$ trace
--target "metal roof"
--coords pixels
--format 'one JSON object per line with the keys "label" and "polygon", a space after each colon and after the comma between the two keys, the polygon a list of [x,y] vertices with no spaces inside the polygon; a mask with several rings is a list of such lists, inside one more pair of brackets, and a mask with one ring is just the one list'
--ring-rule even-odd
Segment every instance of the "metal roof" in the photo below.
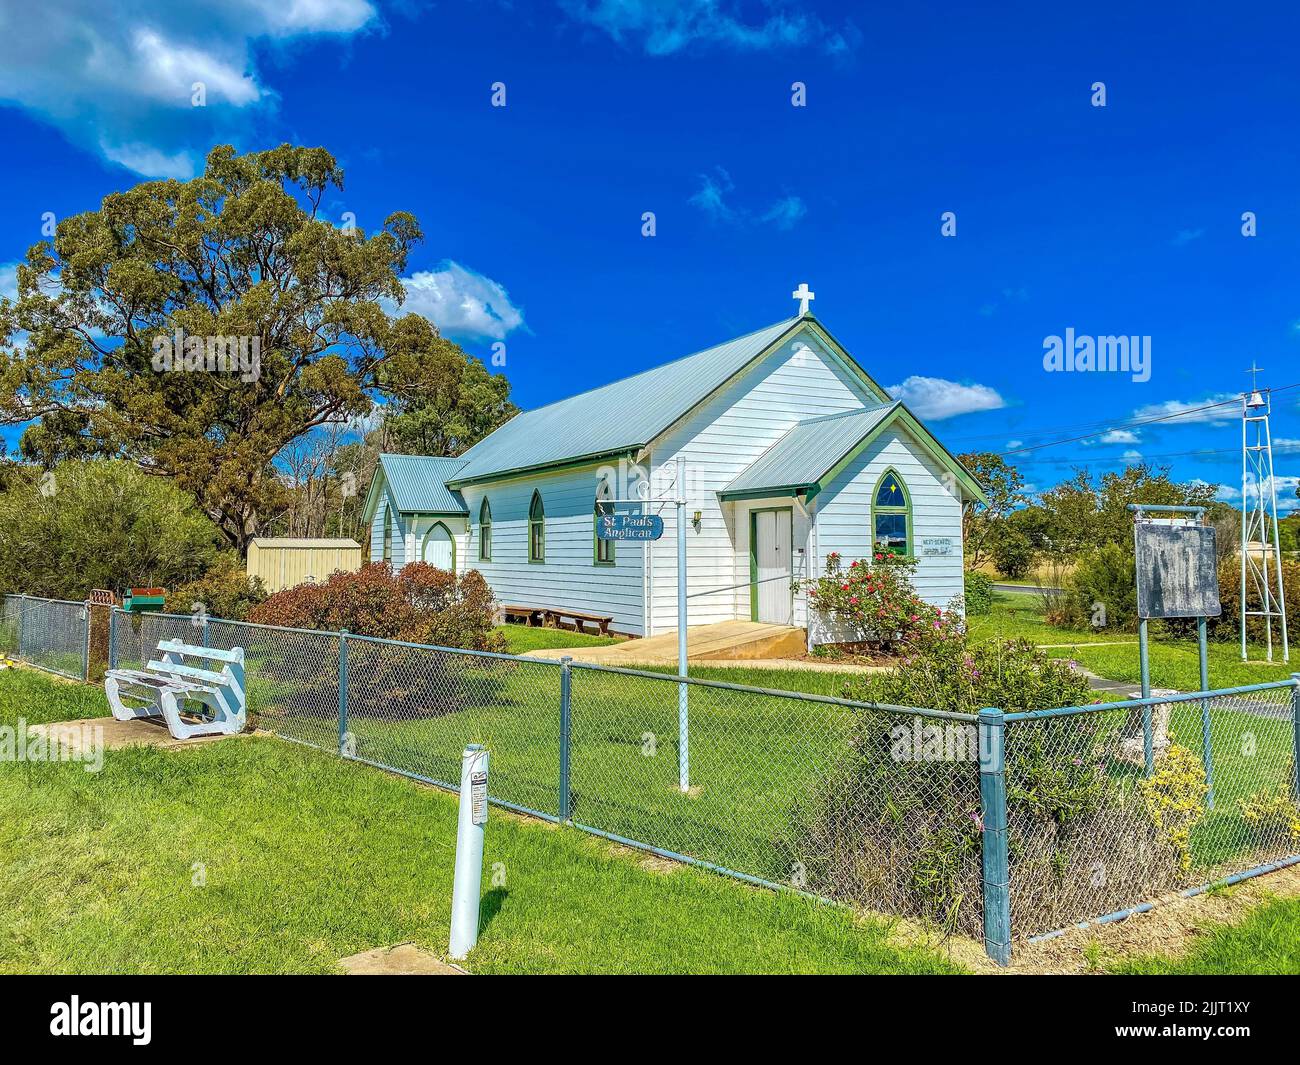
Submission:
{"label": "metal roof", "polygon": [[901,405],[896,402],[807,420],[798,423],[747,467],[720,493],[723,497],[762,490],[810,487],[834,467]]}
{"label": "metal roof", "polygon": [[460,456],[465,465],[450,479],[456,483],[636,449],[647,444],[801,322],[815,321],[810,317],[787,319],[741,337],[604,386],[518,415]]}
{"label": "metal roof", "polygon": [[262,548],[273,548],[277,547],[294,548],[360,549],[360,544],[355,540],[348,538],[302,538],[280,537],[255,537],[250,541],[250,545]]}
{"label": "metal roof", "polygon": [[[409,455],[380,454],[379,461],[381,470],[399,512],[422,514],[468,514],[467,509],[461,493],[448,488],[447,481],[452,479],[465,464],[464,457],[436,457]],[[370,513],[370,499],[365,510]]]}

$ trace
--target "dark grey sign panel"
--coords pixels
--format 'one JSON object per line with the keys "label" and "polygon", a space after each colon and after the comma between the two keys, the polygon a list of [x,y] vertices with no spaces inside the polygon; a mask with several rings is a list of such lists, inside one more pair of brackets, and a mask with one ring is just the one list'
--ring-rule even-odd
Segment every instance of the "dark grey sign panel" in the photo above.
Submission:
{"label": "dark grey sign panel", "polygon": [[1218,587],[1214,528],[1196,525],[1173,525],[1140,523],[1135,526],[1136,570],[1139,617],[1152,619],[1196,617],[1216,617],[1221,614]]}

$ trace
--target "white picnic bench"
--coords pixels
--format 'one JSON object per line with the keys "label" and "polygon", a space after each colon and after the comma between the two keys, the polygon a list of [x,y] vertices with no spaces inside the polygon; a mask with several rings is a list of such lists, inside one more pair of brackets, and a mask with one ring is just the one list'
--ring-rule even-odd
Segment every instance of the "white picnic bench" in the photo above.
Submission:
{"label": "white picnic bench", "polygon": [[[149,661],[144,669],[113,669],[106,674],[105,689],[114,717],[121,721],[162,715],[172,735],[181,740],[204,735],[239,733],[245,727],[247,703],[243,648],[224,650],[187,644],[177,639],[160,641],[156,648],[160,658]],[[185,703],[202,704],[202,711],[186,710],[185,715],[199,719],[188,722],[181,717]],[[205,668],[185,662],[204,661],[220,668]]]}

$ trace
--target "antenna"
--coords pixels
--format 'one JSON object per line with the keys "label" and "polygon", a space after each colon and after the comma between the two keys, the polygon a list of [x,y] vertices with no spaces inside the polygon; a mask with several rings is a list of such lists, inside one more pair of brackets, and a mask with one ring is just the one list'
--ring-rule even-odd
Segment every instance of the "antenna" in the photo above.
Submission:
{"label": "antenna", "polygon": [[[1277,520],[1276,486],[1274,482],[1270,423],[1271,395],[1267,388],[1260,390],[1257,379],[1260,369],[1252,360],[1250,393],[1242,393],[1242,512],[1240,558],[1240,639],[1242,660],[1247,662],[1247,619],[1254,616],[1263,619],[1267,661],[1273,661],[1273,629],[1275,618],[1280,625],[1282,658],[1289,663],[1289,650]],[[1259,610],[1248,610],[1248,587],[1258,601]]]}

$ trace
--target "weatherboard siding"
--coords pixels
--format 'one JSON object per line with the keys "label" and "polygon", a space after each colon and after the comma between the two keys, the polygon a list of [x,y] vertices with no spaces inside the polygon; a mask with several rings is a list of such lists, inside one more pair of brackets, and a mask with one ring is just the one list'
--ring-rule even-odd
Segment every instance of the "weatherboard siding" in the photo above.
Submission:
{"label": "weatherboard siding", "polygon": [[[613,630],[639,636],[643,631],[643,546],[637,542],[617,543],[614,565],[596,565],[593,560],[593,511],[600,467],[593,466],[464,487],[463,493],[471,518],[465,543],[464,564],[483,573],[501,604],[580,610],[613,617]],[[528,561],[528,517],[534,489],[540,491],[545,509],[545,562],[537,563]],[[484,496],[488,497],[492,518],[492,560],[478,560],[479,511]]]}
{"label": "weatherboard siding", "polygon": [[[873,547],[871,516],[872,495],[881,476],[891,467],[900,475],[911,497],[913,551],[919,537],[950,537],[953,541],[953,555],[920,557],[913,584],[923,600],[945,609],[953,598],[963,594],[962,505],[959,498],[945,487],[946,474],[923,447],[898,428],[890,428],[826,485],[816,500],[815,573],[824,573],[827,554],[838,550],[846,565],[854,559],[869,557]],[[814,643],[830,635],[830,631],[814,625]]]}
{"label": "weatherboard siding", "polygon": [[[679,452],[687,458],[687,521],[695,510],[702,512],[699,531],[688,525],[688,624],[695,625],[750,617],[748,545],[748,511],[753,507],[721,502],[716,494],[799,421],[874,405],[881,401],[858,376],[845,368],[807,333],[796,336],[714,395],[651,445],[654,495],[670,495],[671,466]],[[675,507],[664,506],[665,536],[651,548],[652,633],[677,627]],[[795,511],[794,548],[806,547],[807,528]],[[766,505],[794,505],[793,499],[769,500]],[[796,624],[802,616],[802,604],[796,601]]]}

